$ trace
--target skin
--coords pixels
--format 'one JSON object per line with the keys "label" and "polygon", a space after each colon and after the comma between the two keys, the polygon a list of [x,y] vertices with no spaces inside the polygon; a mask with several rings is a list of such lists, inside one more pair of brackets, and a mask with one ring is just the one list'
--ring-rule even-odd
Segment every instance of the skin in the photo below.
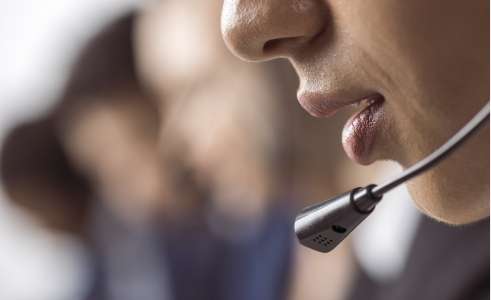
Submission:
{"label": "skin", "polygon": [[[376,93],[384,97],[383,110],[384,120],[378,129],[366,163],[378,160],[393,160],[407,168],[442,144],[470,119],[489,100],[489,1],[481,0],[463,2],[458,0],[406,1],[384,0],[365,1],[323,0],[224,0],[221,26],[224,40],[233,53],[246,60],[266,60],[276,58],[287,58],[295,68],[300,79],[299,95],[308,93],[326,96],[345,102]],[[440,165],[409,183],[409,189],[418,207],[429,216],[448,223],[459,224],[473,222],[489,215],[489,127],[485,128]],[[309,108],[309,103],[301,101],[304,107]]]}
{"label": "skin", "polygon": [[[138,95],[127,95],[121,94],[114,97],[124,97],[125,100],[115,103],[90,104],[79,110],[70,117],[63,133],[63,142],[68,154],[74,165],[88,176],[93,182],[99,195],[111,209],[127,221],[136,222],[148,220],[169,208],[168,201],[172,189],[164,183],[169,182],[167,175],[162,169],[157,146],[157,135],[150,134],[151,128],[144,118],[148,118],[148,113],[140,106]],[[112,148],[111,153],[105,150]]]}

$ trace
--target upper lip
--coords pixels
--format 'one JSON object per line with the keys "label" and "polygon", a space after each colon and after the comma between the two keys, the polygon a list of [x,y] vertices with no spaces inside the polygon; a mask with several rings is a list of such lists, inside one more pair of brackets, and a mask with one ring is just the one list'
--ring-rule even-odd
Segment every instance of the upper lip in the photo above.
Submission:
{"label": "upper lip", "polygon": [[361,102],[365,100],[377,99],[381,97],[381,95],[376,93],[368,94],[364,96],[352,98],[350,99],[332,95],[316,92],[307,92],[303,91],[298,93],[298,99],[303,108],[310,114],[315,117],[327,117],[331,116],[337,112],[341,108],[349,105]]}

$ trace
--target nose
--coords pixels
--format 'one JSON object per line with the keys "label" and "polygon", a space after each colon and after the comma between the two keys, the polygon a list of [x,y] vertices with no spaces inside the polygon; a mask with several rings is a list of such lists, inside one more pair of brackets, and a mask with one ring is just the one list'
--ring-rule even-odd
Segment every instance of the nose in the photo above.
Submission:
{"label": "nose", "polygon": [[313,0],[225,0],[222,11],[221,28],[223,37],[230,50],[236,55],[246,60],[265,60],[280,57],[289,57],[294,50],[307,44],[322,32],[327,22],[325,1]]}

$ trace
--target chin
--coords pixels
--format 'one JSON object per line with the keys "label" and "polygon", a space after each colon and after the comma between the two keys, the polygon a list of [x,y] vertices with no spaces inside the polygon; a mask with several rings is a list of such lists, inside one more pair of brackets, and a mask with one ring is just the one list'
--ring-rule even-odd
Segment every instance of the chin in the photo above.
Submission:
{"label": "chin", "polygon": [[469,224],[482,220],[489,217],[489,207],[478,211],[474,210],[470,211],[454,210],[438,207],[434,207],[424,208],[419,204],[417,202],[417,206],[422,213],[438,222],[444,223],[450,225],[457,226]]}
{"label": "chin", "polygon": [[483,186],[479,189],[470,189],[467,187],[456,184],[452,184],[447,178],[439,177],[438,172],[430,172],[419,177],[408,184],[408,189],[416,205],[420,211],[431,218],[444,223],[452,225],[462,225],[472,223],[483,219],[489,217],[489,176],[487,176],[488,183]]}
{"label": "chin", "polygon": [[[454,225],[461,225],[476,222],[489,216],[490,202],[490,184],[489,127],[485,130],[480,128],[480,132],[473,136],[450,155],[433,168],[411,180],[406,184],[416,206],[426,215],[441,222]],[[420,151],[416,149],[411,153],[424,152],[424,155],[415,155],[409,164],[402,164],[405,169],[431,152],[426,150]]]}

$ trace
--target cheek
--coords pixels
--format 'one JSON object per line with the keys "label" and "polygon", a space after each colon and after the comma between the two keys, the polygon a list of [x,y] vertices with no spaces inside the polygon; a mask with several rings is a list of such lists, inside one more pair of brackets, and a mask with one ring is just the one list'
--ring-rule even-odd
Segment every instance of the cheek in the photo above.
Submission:
{"label": "cheek", "polygon": [[486,1],[477,1],[473,3],[451,0],[420,1],[422,0],[407,1],[377,0],[369,3],[359,0],[349,12],[349,29],[357,45],[372,58],[390,80],[384,80],[389,90],[398,92],[420,111],[426,111],[428,102],[433,106],[447,105],[451,101],[472,95],[477,83],[487,79],[485,68],[488,68],[489,35],[488,25],[489,19]]}
{"label": "cheek", "polygon": [[[453,0],[447,1],[440,0],[430,1],[398,1],[386,0],[366,1],[356,0],[346,4],[333,2],[344,9],[338,20],[345,29],[346,35],[354,46],[356,59],[359,65],[370,73],[372,79],[387,99],[387,116],[392,119],[394,126],[392,134],[399,144],[404,145],[408,153],[403,161],[412,162],[433,149],[442,142],[480,107],[474,101],[487,97],[489,86],[489,38],[488,25],[483,23],[488,22],[486,4],[465,3]],[[430,131],[434,138],[427,139]]]}

